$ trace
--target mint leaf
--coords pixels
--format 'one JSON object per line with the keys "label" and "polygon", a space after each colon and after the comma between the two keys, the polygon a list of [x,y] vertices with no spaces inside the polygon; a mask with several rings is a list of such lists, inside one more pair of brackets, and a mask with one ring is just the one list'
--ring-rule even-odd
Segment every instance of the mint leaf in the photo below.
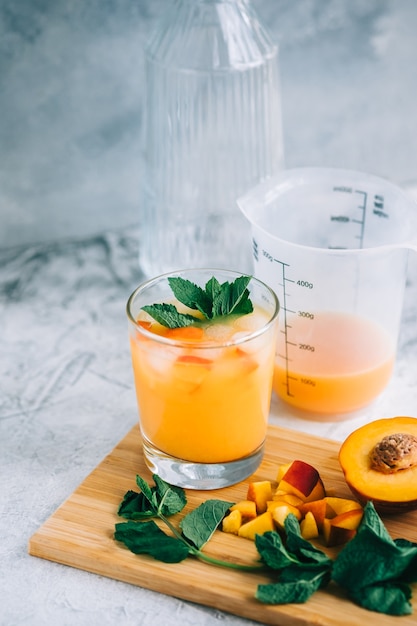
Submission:
{"label": "mint leaf", "polygon": [[299,523],[295,515],[289,514],[284,522],[284,526],[286,534],[286,547],[289,552],[298,559],[301,565],[311,564],[312,566],[321,565],[331,568],[333,562],[324,552],[317,548],[310,542],[306,540],[302,537]]}
{"label": "mint leaf", "polygon": [[330,582],[333,562],[326,554],[301,537],[298,520],[291,514],[286,517],[284,525],[286,536],[285,545],[279,534],[275,532],[268,532],[261,536],[256,536],[255,540],[258,551],[263,561],[270,567],[281,572],[277,583],[259,585],[256,592],[255,597],[263,603],[280,604],[293,602],[298,603],[305,603],[315,591],[325,586]]}
{"label": "mint leaf", "polygon": [[404,540],[393,541],[378,515],[372,503],[368,502],[364,510],[364,515],[356,535],[346,544],[337,557],[333,566],[333,578],[338,584],[346,589],[350,597],[361,606],[377,611],[392,614],[408,614],[410,610],[408,601],[411,591],[406,583],[416,580],[417,544]]}
{"label": "mint leaf", "polygon": [[247,287],[251,279],[251,276],[240,276],[231,284],[227,282],[222,284],[213,301],[213,317],[231,315],[231,314],[240,315],[248,314],[253,311],[253,306],[249,298],[249,292]]}
{"label": "mint leaf", "polygon": [[304,569],[315,569],[317,567],[330,570],[333,562],[325,553],[318,549],[310,542],[302,538],[298,521],[294,515],[290,514],[286,518],[284,526],[286,534],[285,545],[278,532],[272,531],[256,536],[255,540],[255,544],[262,559],[267,565],[273,569],[280,570],[289,567],[298,567]]}
{"label": "mint leaf", "polygon": [[156,488],[151,488],[145,480],[138,475],[136,477],[136,482],[140,489],[144,497],[148,502],[151,510],[153,510],[155,515],[157,514],[158,504],[156,490]]}
{"label": "mint leaf", "polygon": [[281,570],[288,566],[293,565],[296,560],[286,549],[280,535],[275,531],[269,531],[261,535],[256,535],[255,540],[255,544],[263,562],[269,567],[276,570]]}
{"label": "mint leaf", "polygon": [[[417,582],[417,550],[414,557],[410,561],[408,565],[404,570],[401,576],[401,580],[404,582]],[[403,550],[409,548],[413,549],[417,549],[417,544],[401,538],[394,539],[394,543],[398,546]]]}
{"label": "mint leaf", "polygon": [[[224,317],[230,315],[243,315],[253,312],[253,307],[247,287],[251,279],[251,276],[240,276],[231,283],[227,282],[220,284],[214,276],[207,282],[204,289],[189,280],[174,276],[168,278],[169,284],[177,300],[192,310],[198,310],[207,320],[216,317]],[[202,320],[189,314],[180,313],[173,304],[158,303],[151,305],[146,305],[141,308],[162,325],[171,328],[182,327],[201,324]]]}
{"label": "mint leaf", "polygon": [[350,591],[350,596],[353,601],[364,608],[377,612],[397,616],[411,614],[413,611],[410,601],[412,595],[410,587],[403,583],[388,582],[378,583],[365,587]]}
{"label": "mint leaf", "polygon": [[284,570],[281,574],[279,580],[280,583],[301,583],[306,585],[310,589],[317,590],[328,585],[331,579],[331,566],[324,566],[321,564],[316,564],[312,567],[292,566]]}
{"label": "mint leaf", "polygon": [[115,524],[115,529],[114,538],[118,541],[124,543],[129,550],[136,554],[146,554],[160,561],[168,563],[176,563],[180,562],[190,555],[190,549],[186,544],[177,538],[166,535],[156,524],[153,520],[145,523],[129,521],[122,523]]}
{"label": "mint leaf", "polygon": [[213,499],[204,502],[185,516],[179,524],[185,538],[190,541],[196,548],[201,549],[209,540],[221,522],[224,516],[233,503]]}
{"label": "mint leaf", "polygon": [[156,516],[155,515],[154,508],[150,506],[148,499],[141,493],[130,490],[125,495],[123,500],[119,506],[118,515],[126,519],[135,520],[141,520]]}
{"label": "mint leaf", "polygon": [[204,290],[202,288],[188,280],[178,277],[169,277],[168,281],[175,296],[180,302],[189,308],[200,311],[206,318],[210,318],[212,313],[212,308],[213,302],[211,296]]}
{"label": "mint leaf", "polygon": [[172,486],[155,474],[152,475],[155,482],[155,486],[151,488],[140,476],[136,476],[136,481],[144,496],[148,501],[155,515],[171,516],[181,511],[187,502],[185,491],[180,487]]}
{"label": "mint leaf", "polygon": [[196,325],[200,320],[191,315],[179,313],[174,305],[163,303],[158,303],[156,304],[143,306],[142,309],[162,325],[169,328],[188,327],[186,326]]}
{"label": "mint leaf", "polygon": [[157,516],[160,513],[167,517],[175,514],[181,511],[187,502],[184,490],[182,488],[171,486],[154,474],[155,486],[151,487],[138,475],[135,480],[142,491],[139,493],[131,490],[126,493],[118,509],[118,515],[126,519],[135,520],[142,520]]}
{"label": "mint leaf", "polygon": [[358,533],[365,531],[366,533],[370,531],[374,535],[380,537],[383,541],[389,544],[393,544],[394,543],[388,531],[383,523],[374,506],[372,502],[368,502],[364,509],[364,514],[360,525],[358,529]]}
{"label": "mint leaf", "polygon": [[[381,532],[380,524],[375,524],[373,512],[369,516],[366,509],[373,508],[373,504],[369,503],[365,506],[364,518],[356,534],[342,549],[335,561],[333,569],[333,579],[346,589],[354,591],[361,587],[365,587],[387,581],[402,580],[405,573],[407,580],[410,573],[410,568],[415,565],[417,557],[417,545],[410,542],[395,543],[387,533]],[[367,520],[370,520],[371,525],[367,525]]]}
{"label": "mint leaf", "polygon": [[[213,303],[216,299],[221,290],[221,285],[217,279],[213,276],[206,284],[205,287],[205,291],[208,296],[210,298],[213,308]],[[211,310],[211,314],[212,316],[212,312]]]}
{"label": "mint leaf", "polygon": [[258,585],[255,596],[260,602],[271,604],[305,603],[318,589],[327,585],[330,580],[330,575],[329,570],[320,568],[316,571],[312,570],[303,570],[297,567],[289,567],[283,571],[280,577],[279,582],[275,583]]}
{"label": "mint leaf", "polygon": [[[259,565],[246,565],[218,559],[205,554],[200,549],[210,538],[223,518],[225,513],[230,507],[232,503],[215,500],[208,501],[186,516],[180,526],[184,530],[182,535],[167,517],[181,511],[186,503],[185,491],[181,488],[170,485],[154,473],[155,486],[151,487],[143,478],[137,476],[136,481],[141,490],[139,494],[131,491],[127,492],[124,499],[119,508],[119,512],[131,520],[122,524],[116,524],[114,538],[122,542],[133,552],[137,554],[147,554],[161,561],[173,563],[181,561],[189,555],[210,564],[243,571],[253,571],[259,569]],[[153,521],[142,521],[149,516],[157,517],[169,528],[173,536],[166,535]],[[137,522],[133,519],[142,520]]]}

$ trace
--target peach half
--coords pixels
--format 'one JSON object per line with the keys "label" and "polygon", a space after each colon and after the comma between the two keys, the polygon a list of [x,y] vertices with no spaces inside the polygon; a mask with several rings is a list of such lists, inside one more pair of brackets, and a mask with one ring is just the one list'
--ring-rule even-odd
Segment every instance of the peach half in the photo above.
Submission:
{"label": "peach half", "polygon": [[376,509],[381,513],[394,514],[417,509],[417,418],[400,416],[391,418],[384,418],[369,423],[353,431],[342,444],[339,451],[339,462],[344,474],[345,480],[354,496],[363,504],[372,500]]}

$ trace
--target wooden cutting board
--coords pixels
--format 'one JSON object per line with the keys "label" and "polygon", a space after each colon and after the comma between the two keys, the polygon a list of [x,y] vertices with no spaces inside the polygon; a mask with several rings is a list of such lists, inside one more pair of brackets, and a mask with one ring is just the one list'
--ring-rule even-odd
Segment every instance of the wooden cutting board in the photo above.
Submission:
{"label": "wooden cutting board", "polygon": [[[143,460],[139,427],[134,427],[127,435],[30,539],[29,546],[30,554],[190,601],[213,607],[246,618],[266,624],[279,624],[283,626],[312,625],[363,626],[367,619],[376,620],[380,626],[392,625],[395,618],[366,611],[347,600],[342,590],[332,583],[327,589],[317,592],[307,603],[274,606],[261,604],[254,597],[257,585],[272,581],[266,574],[249,574],[208,565],[190,558],[178,564],[165,564],[146,556],[136,556],[113,539],[115,522],[125,521],[116,515],[119,504],[128,489],[138,490],[135,479],[137,473],[151,482],[151,476]],[[299,458],[314,465],[320,472],[326,487],[342,497],[351,497],[338,464],[339,443],[290,430],[269,426],[265,457],[260,467],[250,480],[274,480],[278,465]],[[210,555],[248,562],[258,557],[253,541],[217,531],[205,549]],[[188,503],[184,513],[210,498],[238,501],[246,496],[249,479],[237,485],[217,491],[187,491]],[[417,511],[383,520],[393,537],[403,537],[417,543]],[[400,617],[401,626],[417,625],[417,585],[413,585],[413,615]]]}

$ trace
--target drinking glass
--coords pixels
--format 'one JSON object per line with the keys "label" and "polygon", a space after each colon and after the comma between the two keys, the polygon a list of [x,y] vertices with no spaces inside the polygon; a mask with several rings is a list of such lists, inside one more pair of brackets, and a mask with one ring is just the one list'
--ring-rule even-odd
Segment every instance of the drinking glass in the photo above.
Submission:
{"label": "drinking glass", "polygon": [[131,354],[145,461],[152,471],[171,484],[187,488],[202,489],[215,489],[239,482],[254,472],[262,460],[269,413],[277,333],[279,304],[275,293],[259,279],[251,278],[248,287],[254,311],[246,315],[215,318],[200,325],[183,328],[167,329],[151,320],[143,310],[143,306],[158,303],[177,303],[171,291],[168,277],[180,277],[202,287],[214,276],[220,284],[233,281],[242,274],[226,270],[192,269],[162,275],[140,285],[129,298],[127,306]]}

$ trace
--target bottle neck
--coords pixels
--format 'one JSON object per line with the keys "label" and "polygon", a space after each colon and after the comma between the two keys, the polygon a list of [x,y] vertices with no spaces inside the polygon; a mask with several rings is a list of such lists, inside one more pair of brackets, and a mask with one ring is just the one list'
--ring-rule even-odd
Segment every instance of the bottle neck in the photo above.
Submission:
{"label": "bottle neck", "polygon": [[170,5],[169,10],[161,15],[161,22],[149,39],[146,51],[148,60],[153,63],[178,70],[210,72],[215,71],[243,70],[263,64],[277,56],[277,47],[272,41],[267,31],[250,5],[250,0],[177,0]]}

